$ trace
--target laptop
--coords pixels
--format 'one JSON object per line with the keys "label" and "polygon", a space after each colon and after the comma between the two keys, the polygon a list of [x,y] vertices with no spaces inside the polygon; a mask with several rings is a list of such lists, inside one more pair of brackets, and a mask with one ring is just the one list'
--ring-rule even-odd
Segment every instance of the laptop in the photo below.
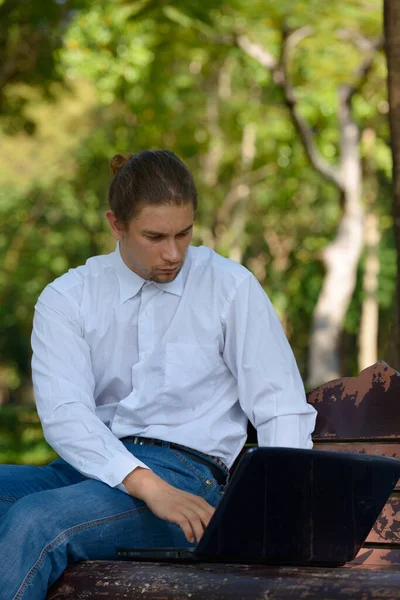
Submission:
{"label": "laptop", "polygon": [[400,460],[364,454],[285,448],[252,448],[243,455],[210,522],[197,546],[188,548],[117,548],[117,556],[126,560],[165,561],[191,561],[260,564],[321,566],[340,566],[355,558],[400,477]]}

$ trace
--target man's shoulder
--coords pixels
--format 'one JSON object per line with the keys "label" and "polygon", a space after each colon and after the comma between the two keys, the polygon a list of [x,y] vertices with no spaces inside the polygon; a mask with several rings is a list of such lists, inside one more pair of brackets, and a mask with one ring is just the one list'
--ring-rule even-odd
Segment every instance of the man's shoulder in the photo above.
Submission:
{"label": "man's shoulder", "polygon": [[222,284],[226,282],[229,284],[236,283],[237,286],[246,278],[252,277],[252,273],[244,266],[232,260],[221,255],[210,248],[203,246],[195,247],[190,245],[190,256],[192,263],[192,267],[199,275],[203,272],[208,274],[212,277],[216,277]]}
{"label": "man's shoulder", "polygon": [[62,275],[46,286],[42,293],[40,298],[43,300],[48,296],[56,294],[68,297],[72,300],[79,302],[84,288],[86,284],[96,285],[96,282],[104,284],[104,273],[112,267],[111,258],[111,254],[90,257],[84,265],[69,269],[66,273]]}

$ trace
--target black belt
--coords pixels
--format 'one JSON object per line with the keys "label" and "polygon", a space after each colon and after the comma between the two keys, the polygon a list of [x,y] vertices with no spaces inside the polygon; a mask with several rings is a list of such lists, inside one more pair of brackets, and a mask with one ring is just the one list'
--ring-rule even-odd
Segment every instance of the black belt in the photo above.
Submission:
{"label": "black belt", "polygon": [[[174,449],[187,456],[192,460],[200,464],[206,465],[211,471],[216,481],[221,485],[225,485],[226,482],[229,475],[229,470],[220,458],[208,455],[184,446],[171,442],[167,442],[169,448]],[[124,441],[139,445],[158,446],[163,446],[166,442],[158,439],[135,436],[129,436],[120,439]]]}

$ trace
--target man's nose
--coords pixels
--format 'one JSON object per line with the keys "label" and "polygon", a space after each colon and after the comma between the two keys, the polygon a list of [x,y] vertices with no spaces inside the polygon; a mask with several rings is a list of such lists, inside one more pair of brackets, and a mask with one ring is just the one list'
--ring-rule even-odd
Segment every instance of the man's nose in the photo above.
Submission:
{"label": "man's nose", "polygon": [[168,262],[174,263],[179,261],[180,259],[180,254],[176,243],[175,240],[169,241],[167,240],[163,248],[162,255],[163,260],[170,261]]}

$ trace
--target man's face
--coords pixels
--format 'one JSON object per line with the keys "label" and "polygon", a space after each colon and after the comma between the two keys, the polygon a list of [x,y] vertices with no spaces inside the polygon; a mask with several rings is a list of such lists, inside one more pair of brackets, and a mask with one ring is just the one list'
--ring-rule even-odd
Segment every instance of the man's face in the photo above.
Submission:
{"label": "man's face", "polygon": [[120,241],[120,253],[126,265],[133,271],[145,279],[159,283],[166,283],[174,280],[182,267],[187,248],[191,240],[194,217],[194,212],[192,202],[181,205],[143,205],[138,215],[131,220],[127,231],[123,231],[112,210],[106,213],[114,238]]}

